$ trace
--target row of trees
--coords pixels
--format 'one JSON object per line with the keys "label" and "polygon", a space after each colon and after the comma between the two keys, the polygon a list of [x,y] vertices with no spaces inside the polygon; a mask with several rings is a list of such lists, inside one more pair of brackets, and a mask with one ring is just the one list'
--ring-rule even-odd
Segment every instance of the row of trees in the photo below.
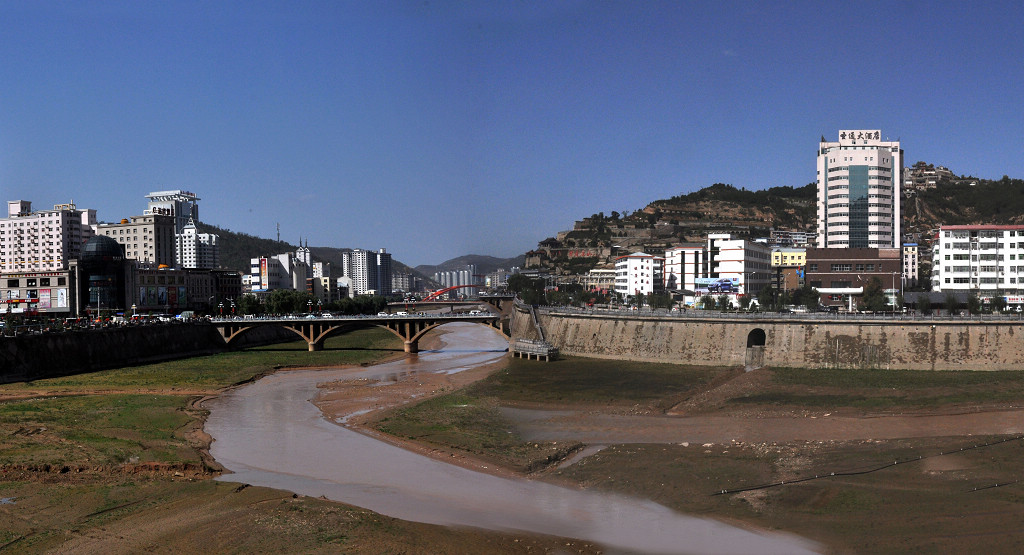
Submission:
{"label": "row of trees", "polygon": [[303,291],[279,289],[270,292],[262,301],[254,295],[250,294],[244,295],[236,300],[237,311],[242,314],[286,314],[301,313],[313,311],[353,315],[358,314],[375,314],[386,309],[389,301],[387,297],[363,295],[352,298],[344,298],[338,301],[325,304],[308,292]]}

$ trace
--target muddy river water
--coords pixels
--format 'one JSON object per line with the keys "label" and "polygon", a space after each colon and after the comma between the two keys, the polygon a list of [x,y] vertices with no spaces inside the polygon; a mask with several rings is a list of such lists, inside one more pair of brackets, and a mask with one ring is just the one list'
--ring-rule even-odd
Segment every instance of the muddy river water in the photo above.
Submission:
{"label": "muddy river water", "polygon": [[342,379],[380,380],[383,388],[396,373],[456,372],[492,362],[506,355],[507,340],[488,328],[473,324],[447,324],[442,348],[399,361],[361,369],[280,372],[232,391],[207,404],[210,411],[205,428],[214,438],[210,454],[229,471],[219,479],[276,488],[310,496],[322,496],[401,519],[435,524],[572,537],[601,544],[613,552],[672,553],[797,553],[814,551],[815,545],[792,536],[763,534],[711,520],[686,516],[647,500],[557,486],[528,479],[508,479],[455,466],[396,447],[344,427],[340,422],[327,420],[311,401],[318,393],[317,384]]}

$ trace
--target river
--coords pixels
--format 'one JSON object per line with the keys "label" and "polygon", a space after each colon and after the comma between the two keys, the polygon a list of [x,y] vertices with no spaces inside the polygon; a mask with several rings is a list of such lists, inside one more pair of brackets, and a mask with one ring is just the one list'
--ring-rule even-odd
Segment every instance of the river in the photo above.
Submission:
{"label": "river", "polygon": [[611,550],[650,553],[813,553],[814,545],[792,536],[757,533],[712,520],[685,516],[653,502],[606,493],[571,489],[533,480],[503,478],[452,465],[381,442],[326,419],[311,401],[318,393],[317,384],[342,379],[381,380],[382,388],[395,373],[456,372],[495,361],[506,355],[507,340],[488,328],[471,323],[445,324],[442,349],[370,368],[279,372],[229,392],[206,404],[210,412],[205,429],[214,439],[210,454],[229,471],[218,479],[280,489],[310,496],[321,496],[405,520],[451,526],[462,526],[569,537],[598,543]]}

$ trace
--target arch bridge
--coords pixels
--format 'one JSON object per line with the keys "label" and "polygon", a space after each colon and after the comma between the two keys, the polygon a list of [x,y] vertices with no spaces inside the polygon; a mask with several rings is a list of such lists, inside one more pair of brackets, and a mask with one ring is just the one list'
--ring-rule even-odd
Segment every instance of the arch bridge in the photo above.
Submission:
{"label": "arch bridge", "polygon": [[323,350],[324,341],[330,336],[375,326],[386,328],[403,340],[405,353],[418,353],[418,341],[428,332],[444,324],[452,322],[468,322],[481,324],[495,329],[509,338],[509,321],[496,314],[465,315],[455,314],[417,314],[405,316],[392,315],[386,316],[363,316],[276,318],[236,318],[214,319],[211,323],[218,332],[227,345],[248,330],[263,326],[279,326],[292,331],[304,339],[307,343],[311,352]]}

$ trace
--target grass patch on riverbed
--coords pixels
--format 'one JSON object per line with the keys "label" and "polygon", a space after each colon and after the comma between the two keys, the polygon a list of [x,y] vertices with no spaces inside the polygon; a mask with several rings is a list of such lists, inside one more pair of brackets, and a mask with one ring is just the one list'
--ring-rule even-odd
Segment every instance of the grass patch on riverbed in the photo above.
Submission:
{"label": "grass patch on riverbed", "polygon": [[[785,530],[824,543],[827,552],[874,553],[1015,553],[1024,548],[1024,536],[1018,524],[1024,517],[1024,494],[1019,483],[1021,441],[1012,441],[979,448],[972,447],[998,441],[1004,437],[967,438],[948,437],[883,441],[831,442],[793,442],[788,444],[676,445],[616,445],[555,474],[583,486],[647,498],[685,513],[747,521],[769,530]],[[761,484],[776,485],[744,492],[719,494],[724,488],[731,491]],[[873,471],[863,474],[830,476],[834,473]]]}
{"label": "grass patch on riverbed", "polygon": [[880,411],[933,409],[944,407],[1018,402],[1024,399],[1024,371],[950,371],[815,369],[780,368],[759,370],[770,373],[771,379],[755,392],[746,392],[728,401],[732,403],[747,405],[768,405],[776,407],[817,408],[833,409],[841,407]]}
{"label": "grass patch on riverbed", "polygon": [[[9,433],[0,434],[0,464],[42,467],[108,467],[125,464],[150,463],[198,465],[202,461],[185,434],[198,415],[189,413],[188,404],[197,395],[212,394],[227,386],[246,381],[285,366],[334,366],[366,363],[390,356],[401,350],[401,342],[387,330],[370,328],[329,339],[324,351],[309,352],[306,342],[280,344],[193,358],[22,383],[0,385],[0,394],[15,398],[0,404],[0,426]],[[20,394],[30,398],[17,399]]]}
{"label": "grass patch on riverbed", "polygon": [[295,496],[286,492],[219,481],[153,480],[138,478],[100,484],[71,481],[58,484],[30,480],[0,482],[0,498],[12,500],[0,507],[0,551],[27,554],[60,552],[79,553],[142,553],[154,551],[166,553],[523,553],[552,553],[560,550],[593,554],[597,550],[580,542],[468,530],[407,522],[379,515],[371,511],[313,497]]}
{"label": "grass patch on riverbed", "polygon": [[514,431],[514,426],[500,415],[495,399],[462,392],[457,392],[426,400],[415,405],[402,407],[388,412],[371,425],[380,431],[398,437],[446,449],[451,449],[480,458],[493,461],[508,468],[523,472],[529,472],[542,468],[552,461],[560,460],[577,447],[576,443],[526,442]]}
{"label": "grass patch on riverbed", "polygon": [[370,328],[328,338],[323,351],[309,352],[307,343],[303,341],[291,342],[170,361],[19,383],[0,385],[0,394],[43,389],[54,392],[74,391],[83,388],[91,390],[104,389],[142,389],[169,388],[213,392],[220,388],[243,382],[281,367],[312,366],[337,366],[357,364],[373,361],[403,352],[402,342],[392,332],[379,328]]}
{"label": "grass patch on riverbed", "polygon": [[178,432],[191,420],[183,410],[182,397],[162,395],[84,395],[57,398],[42,398],[0,404],[0,427],[10,432],[0,438],[0,465],[21,465],[62,467],[66,465],[87,466],[103,466],[147,462],[199,464],[199,454],[190,448]]}
{"label": "grass patch on riverbed", "polygon": [[595,407],[616,411],[659,412],[730,371],[726,369],[572,357],[549,363],[511,358],[507,367],[460,391],[387,412],[371,425],[382,432],[491,460],[509,468],[525,472],[538,470],[560,460],[580,446],[578,442],[526,442],[515,430],[515,425],[500,414],[498,406],[521,403],[537,403],[565,409]]}
{"label": "grass patch on riverbed", "polygon": [[731,372],[727,369],[604,359],[589,359],[577,357],[566,357],[552,362],[544,363],[516,358],[510,359],[508,367],[469,388],[467,392],[475,396],[500,398],[504,402],[532,402],[556,404],[568,407],[594,404],[627,407],[638,405],[650,409],[666,408],[717,378]]}

